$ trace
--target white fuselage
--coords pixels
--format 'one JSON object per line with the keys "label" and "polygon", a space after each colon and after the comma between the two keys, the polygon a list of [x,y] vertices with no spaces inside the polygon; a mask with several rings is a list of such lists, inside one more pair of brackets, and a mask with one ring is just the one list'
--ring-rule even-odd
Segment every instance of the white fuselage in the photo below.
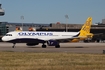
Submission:
{"label": "white fuselage", "polygon": [[4,36],[2,38],[3,41],[8,41],[6,42],[10,41],[14,40],[12,41],[26,39],[26,40],[29,39],[27,40],[33,39],[44,40],[42,41],[55,40],[65,39],[72,38],[72,37],[77,35],[80,33],[78,32],[41,32],[27,31],[18,31],[20,32],[16,31],[11,32],[8,33]]}

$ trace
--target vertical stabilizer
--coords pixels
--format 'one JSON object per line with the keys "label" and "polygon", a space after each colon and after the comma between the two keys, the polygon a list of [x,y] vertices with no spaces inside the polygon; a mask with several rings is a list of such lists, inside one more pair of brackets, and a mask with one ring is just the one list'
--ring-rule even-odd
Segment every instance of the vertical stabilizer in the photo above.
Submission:
{"label": "vertical stabilizer", "polygon": [[80,35],[78,36],[86,36],[91,33],[90,32],[90,31],[92,23],[92,17],[88,17],[88,18],[85,23],[82,27],[80,31]]}

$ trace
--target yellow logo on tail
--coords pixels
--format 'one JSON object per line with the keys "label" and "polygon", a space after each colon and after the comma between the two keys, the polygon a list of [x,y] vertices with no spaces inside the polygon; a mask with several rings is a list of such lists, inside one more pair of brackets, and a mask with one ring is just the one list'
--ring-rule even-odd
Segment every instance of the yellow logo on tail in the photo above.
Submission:
{"label": "yellow logo on tail", "polygon": [[84,40],[89,37],[92,37],[94,35],[91,33],[90,32],[92,21],[92,17],[88,17],[88,18],[85,23],[82,27],[80,31],[80,35],[78,36],[81,38],[77,39],[74,39],[70,42],[79,42],[80,40]]}
{"label": "yellow logo on tail", "polygon": [[88,20],[87,18],[86,22],[82,27],[80,31],[80,35],[78,36],[86,36],[91,33],[90,32],[90,31],[92,23],[92,17],[88,17]]}

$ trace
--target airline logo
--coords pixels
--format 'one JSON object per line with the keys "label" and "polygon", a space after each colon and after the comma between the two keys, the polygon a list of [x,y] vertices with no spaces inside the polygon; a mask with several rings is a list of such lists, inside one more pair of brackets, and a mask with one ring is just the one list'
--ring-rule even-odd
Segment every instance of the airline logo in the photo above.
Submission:
{"label": "airline logo", "polygon": [[17,34],[20,36],[52,36],[54,34],[52,33],[40,32],[21,32]]}

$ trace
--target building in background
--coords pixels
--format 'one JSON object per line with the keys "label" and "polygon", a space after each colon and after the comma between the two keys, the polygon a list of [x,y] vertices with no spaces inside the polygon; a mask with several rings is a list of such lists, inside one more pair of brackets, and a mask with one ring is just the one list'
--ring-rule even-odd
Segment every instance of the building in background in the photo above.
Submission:
{"label": "building in background", "polygon": [[[16,27],[20,27],[21,29],[19,30],[22,30],[22,23],[16,23],[4,22],[0,22],[0,36],[5,35],[7,32],[14,31],[18,28]],[[24,30],[22,31],[28,31],[31,26],[33,29],[33,30],[42,29],[42,27],[50,27],[50,24],[44,24],[30,23],[25,23],[23,24]]]}
{"label": "building in background", "polygon": [[102,19],[102,24],[105,24],[105,19]]}
{"label": "building in background", "polygon": [[5,35],[8,31],[8,27],[7,27],[5,22],[0,22],[0,36]]}
{"label": "building in background", "polygon": [[[23,25],[24,29],[22,29],[22,23],[16,23],[4,22],[0,22],[0,36],[4,35],[8,32],[17,30],[18,29],[25,31],[32,31],[32,29],[36,31],[66,31],[66,25],[69,32],[70,31],[77,31],[75,32],[79,31],[83,24],[71,24],[59,23],[61,24],[53,23],[48,24],[34,23],[24,23]],[[103,23],[95,25],[94,24],[92,25],[91,32],[94,33],[105,33],[105,24]]]}

